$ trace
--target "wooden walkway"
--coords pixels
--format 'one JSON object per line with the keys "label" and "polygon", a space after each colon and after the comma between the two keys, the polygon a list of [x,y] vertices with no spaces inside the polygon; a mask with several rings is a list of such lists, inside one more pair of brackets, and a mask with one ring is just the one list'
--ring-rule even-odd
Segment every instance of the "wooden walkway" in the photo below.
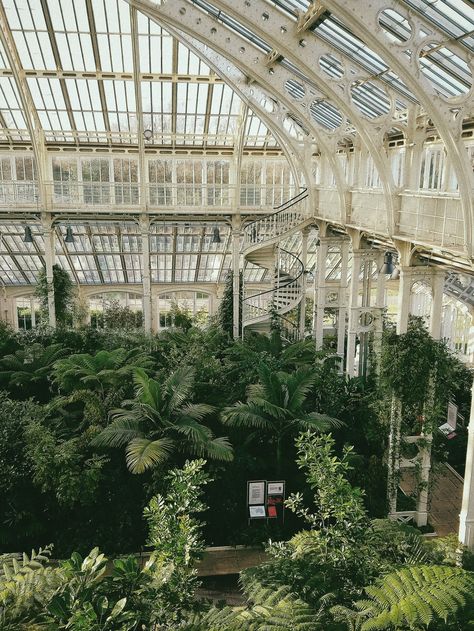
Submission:
{"label": "wooden walkway", "polygon": [[[431,493],[429,517],[429,521],[438,536],[444,536],[453,533],[457,533],[459,528],[459,515],[461,508],[462,500],[463,482],[461,477],[457,475],[455,471],[444,464],[435,474]],[[400,486],[404,492],[408,495],[413,491],[413,476],[411,471],[404,470]]]}
{"label": "wooden walkway", "polygon": [[429,520],[438,535],[443,536],[453,533],[457,533],[459,529],[459,514],[461,509],[463,488],[463,479],[455,473],[450,467],[444,466],[441,470],[435,474],[431,496]]}

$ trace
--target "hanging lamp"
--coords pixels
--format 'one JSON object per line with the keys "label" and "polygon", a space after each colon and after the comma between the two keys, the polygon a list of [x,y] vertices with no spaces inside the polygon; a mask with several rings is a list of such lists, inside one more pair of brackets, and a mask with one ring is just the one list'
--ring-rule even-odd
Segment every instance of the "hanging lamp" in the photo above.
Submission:
{"label": "hanging lamp", "polygon": [[393,256],[391,252],[386,252],[384,256],[384,262],[380,270],[380,274],[389,275],[393,273],[395,269],[395,267],[393,263]]}
{"label": "hanging lamp", "polygon": [[32,234],[31,229],[29,226],[25,226],[23,241],[23,242],[28,243],[33,243],[33,238]]}
{"label": "hanging lamp", "polygon": [[66,230],[65,244],[66,243],[74,243],[75,240],[72,229],[71,227],[67,227]]}

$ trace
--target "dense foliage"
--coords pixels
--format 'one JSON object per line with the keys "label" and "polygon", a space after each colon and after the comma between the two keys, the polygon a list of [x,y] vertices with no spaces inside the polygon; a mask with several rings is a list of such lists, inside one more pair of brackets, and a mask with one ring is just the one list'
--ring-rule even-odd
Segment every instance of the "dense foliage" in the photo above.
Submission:
{"label": "dense foliage", "polygon": [[[275,523],[246,526],[245,504],[246,480],[284,477],[289,493],[310,489],[295,461],[294,439],[301,429],[332,430],[337,453],[341,454],[346,442],[354,447],[346,459],[352,467],[346,472],[351,482],[365,490],[362,501],[372,517],[385,516],[386,478],[384,459],[387,437],[387,382],[392,374],[395,386],[405,391],[413,373],[422,369],[414,364],[413,348],[422,348],[426,333],[416,320],[405,338],[387,332],[379,385],[375,379],[348,378],[338,372],[339,360],[328,351],[315,351],[312,339],[287,345],[275,331],[270,337],[255,334],[236,341],[218,326],[173,328],[153,337],[134,329],[38,329],[16,334],[3,324],[0,329],[0,411],[3,421],[0,446],[2,471],[16,470],[14,475],[0,479],[0,494],[9,499],[0,506],[0,546],[6,551],[37,546],[52,540],[62,556],[75,550],[84,553],[96,544],[107,553],[137,551],[145,544],[145,530],[140,519],[141,509],[153,495],[163,491],[163,473],[192,455],[206,457],[215,483],[206,489],[206,542],[212,544],[250,543],[293,534],[304,522],[302,513],[289,516],[283,527]],[[453,388],[438,388],[444,402],[451,395],[466,415],[468,408],[469,373],[454,360],[439,341],[426,343],[426,361],[437,352],[440,379],[446,382],[446,369]],[[447,445],[461,470],[464,448],[457,449],[456,440]],[[441,456],[447,443],[438,437]],[[461,429],[459,442],[465,440]]]}
{"label": "dense foliage", "polygon": [[[151,337],[132,327],[93,329],[44,328],[18,333],[0,325],[0,549],[7,553],[33,548],[40,551],[19,561],[7,560],[0,585],[4,629],[134,629],[164,626],[192,630],[281,629],[471,629],[472,559],[464,553],[464,569],[455,566],[459,559],[453,539],[427,545],[415,528],[385,521],[387,413],[394,392],[403,402],[405,430],[426,410],[427,393],[434,393],[431,409],[432,426],[442,419],[448,399],[456,401],[462,414],[468,415],[470,375],[440,342],[432,341],[419,320],[413,319],[405,337],[386,331],[378,377],[348,378],[339,372],[339,361],[330,350],[315,351],[313,339],[287,345],[276,330],[269,336],[254,335],[235,341],[224,326],[199,327],[183,316],[182,325]],[[271,539],[268,564],[244,572],[241,581],[246,607],[214,609],[196,602],[195,562],[204,545],[257,543]],[[289,496],[284,525],[277,520],[247,524],[246,480],[284,478]],[[447,451],[462,469],[463,448],[455,449],[438,435],[434,454],[442,459]],[[108,561],[104,555],[138,553],[147,545],[155,551],[143,569],[135,556]],[[54,556],[69,559],[58,566],[49,564],[49,541],[54,542]],[[206,457],[206,474],[203,461],[186,462],[188,457]],[[202,524],[192,515],[203,512]]]}
{"label": "dense foliage", "polygon": [[[53,278],[54,300],[56,320],[59,325],[63,325],[71,321],[71,312],[75,299],[75,291],[73,282],[66,270],[55,264],[53,267]],[[49,286],[46,274],[46,269],[42,268],[38,274],[36,294],[40,300],[41,308],[43,314],[47,314],[48,310],[48,298]]]}

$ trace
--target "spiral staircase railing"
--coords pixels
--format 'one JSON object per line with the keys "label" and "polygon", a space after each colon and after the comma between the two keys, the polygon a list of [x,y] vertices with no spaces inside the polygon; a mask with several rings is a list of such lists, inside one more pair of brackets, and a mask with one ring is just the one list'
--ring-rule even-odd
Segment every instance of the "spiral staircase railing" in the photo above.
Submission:
{"label": "spiral staircase railing", "polygon": [[283,337],[292,342],[299,338],[299,326],[285,315],[297,307],[303,298],[304,286],[304,265],[298,256],[276,245],[278,241],[294,232],[307,220],[303,201],[309,196],[305,188],[294,197],[275,209],[275,212],[249,223],[244,230],[243,254],[247,261],[265,267],[258,258],[258,252],[275,244],[277,249],[274,266],[274,286],[270,289],[246,296],[244,291],[242,321],[243,329],[265,323],[269,324],[275,319]]}

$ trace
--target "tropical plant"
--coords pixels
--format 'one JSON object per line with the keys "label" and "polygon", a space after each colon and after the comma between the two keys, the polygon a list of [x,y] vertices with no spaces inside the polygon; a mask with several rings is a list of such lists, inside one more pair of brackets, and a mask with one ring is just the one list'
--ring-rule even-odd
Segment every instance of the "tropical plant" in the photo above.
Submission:
{"label": "tropical plant", "polygon": [[156,495],[149,503],[144,512],[149,528],[148,545],[153,549],[152,558],[162,566],[169,569],[166,581],[160,588],[160,612],[157,616],[159,621],[168,623],[181,621],[186,611],[193,609],[195,591],[199,584],[195,566],[204,549],[204,541],[202,537],[202,523],[195,516],[207,509],[202,500],[204,487],[211,481],[208,475],[204,472],[205,460],[186,461],[182,468],[173,470],[165,477],[169,487],[166,495]]}
{"label": "tropical plant", "polygon": [[119,348],[111,351],[101,350],[94,355],[86,354],[76,354],[57,362],[54,367],[53,378],[61,392],[68,393],[80,389],[94,390],[103,392],[106,388],[117,388],[130,378],[134,370],[139,367],[146,370],[152,369],[152,361],[148,354],[142,350],[137,348],[130,350]]}
{"label": "tropical plant", "polygon": [[291,442],[298,431],[308,429],[319,431],[326,431],[332,427],[338,427],[342,425],[337,419],[305,409],[305,403],[315,379],[315,374],[313,369],[309,367],[302,368],[291,374],[283,372],[272,372],[266,365],[262,365],[259,370],[260,383],[248,386],[247,403],[238,402],[235,406],[226,408],[223,412],[223,422],[234,427],[249,427],[255,429],[257,433],[262,433],[270,436],[275,448],[275,458],[277,474],[281,474],[283,461],[283,452],[284,446]]}
{"label": "tropical plant", "polygon": [[3,356],[0,360],[0,382],[13,394],[18,398],[24,399],[34,396],[41,401],[47,400],[49,393],[49,378],[55,363],[66,355],[68,350],[60,344],[53,344],[44,348],[39,342],[18,350],[13,354]]}
{"label": "tropical plant", "polygon": [[121,305],[119,300],[112,300],[107,303],[102,315],[103,326],[108,329],[133,329],[142,327],[143,323],[143,315],[142,311],[133,311],[128,305]]}
{"label": "tropical plant", "polygon": [[60,584],[61,579],[56,570],[47,565],[53,548],[49,546],[38,551],[33,550],[30,556],[23,554],[22,558],[18,559],[11,555],[0,555],[0,628],[5,631],[16,631],[23,628],[27,629],[26,623],[36,619],[35,611],[45,605],[53,595]]}
{"label": "tropical plant", "polygon": [[307,481],[314,493],[314,508],[311,510],[304,506],[302,493],[292,494],[286,502],[286,506],[301,517],[310,527],[310,531],[303,531],[294,537],[293,542],[295,549],[299,554],[316,553],[321,561],[335,564],[344,563],[348,554],[358,554],[357,546],[365,537],[369,525],[363,501],[363,494],[360,489],[352,487],[346,477],[350,467],[351,447],[344,446],[342,458],[334,456],[335,442],[331,435],[317,436],[314,432],[308,431],[299,435],[296,442],[298,453],[297,465],[305,470]]}
{"label": "tropical plant", "polygon": [[96,446],[115,447],[125,447],[127,465],[131,472],[138,474],[167,460],[173,451],[177,449],[200,456],[206,456],[220,460],[232,460],[232,447],[226,437],[215,438],[211,430],[202,423],[203,419],[215,410],[209,405],[189,402],[193,387],[194,373],[192,369],[184,367],[173,372],[161,383],[149,377],[142,368],[134,371],[135,399],[123,401],[123,408],[110,411],[112,422],[92,441]]}
{"label": "tropical plant", "polygon": [[334,627],[327,619],[326,612],[332,598],[331,593],[320,599],[319,606],[313,608],[301,600],[286,586],[281,586],[275,589],[264,585],[254,578],[248,578],[241,581],[244,593],[248,601],[246,606],[236,607],[212,608],[204,614],[195,614],[178,628],[184,631],[298,631],[320,630],[331,631]]}
{"label": "tropical plant", "polygon": [[[74,285],[67,271],[58,266],[56,263],[53,267],[53,278],[54,296],[55,312],[57,323],[65,325],[72,311],[75,297]],[[42,309],[46,314],[48,311],[48,301],[49,285],[46,274],[46,268],[43,268],[39,271],[37,281],[36,294],[40,300]]]}
{"label": "tropical plant", "polygon": [[[226,276],[224,289],[218,312],[217,320],[221,330],[231,338],[234,336],[233,326],[234,315],[233,298],[233,281],[234,277],[231,269]],[[239,293],[239,321],[238,330],[240,336],[242,313],[242,299],[243,295],[242,284],[243,277],[242,272],[240,272]]]}
{"label": "tropical plant", "polygon": [[436,623],[456,620],[460,613],[466,605],[472,606],[474,589],[474,575],[460,568],[444,566],[423,566],[406,567],[388,574],[380,579],[376,583],[365,588],[367,599],[355,601],[353,609],[336,605],[331,609],[336,621],[344,621],[350,631],[375,631],[387,629],[408,629],[433,628]]}
{"label": "tropical plant", "polygon": [[119,404],[120,400],[130,387],[133,371],[139,367],[147,371],[151,370],[153,363],[149,355],[142,350],[137,348],[130,350],[119,348],[110,351],[104,350],[98,351],[95,355],[85,354],[74,354],[55,363],[53,374],[53,381],[64,396],[56,399],[53,407],[57,408],[69,404],[80,403],[84,404],[84,417],[99,424],[104,424],[109,409]]}
{"label": "tropical plant", "polygon": [[149,544],[153,549],[149,559],[142,569],[137,558],[131,557],[115,560],[112,567],[97,547],[84,558],[75,551],[68,560],[53,566],[48,564],[51,553],[51,546],[20,559],[10,555],[0,556],[0,626],[3,631],[35,631],[41,629],[83,631],[128,631],[134,629],[157,629],[161,623],[173,629],[196,608],[195,591],[198,584],[195,563],[204,546],[201,534],[202,523],[194,516],[206,508],[202,501],[203,489],[210,479],[203,470],[206,461],[186,462],[182,469],[172,471],[167,477],[168,490],[165,495],[153,498],[144,512],[149,526]]}

